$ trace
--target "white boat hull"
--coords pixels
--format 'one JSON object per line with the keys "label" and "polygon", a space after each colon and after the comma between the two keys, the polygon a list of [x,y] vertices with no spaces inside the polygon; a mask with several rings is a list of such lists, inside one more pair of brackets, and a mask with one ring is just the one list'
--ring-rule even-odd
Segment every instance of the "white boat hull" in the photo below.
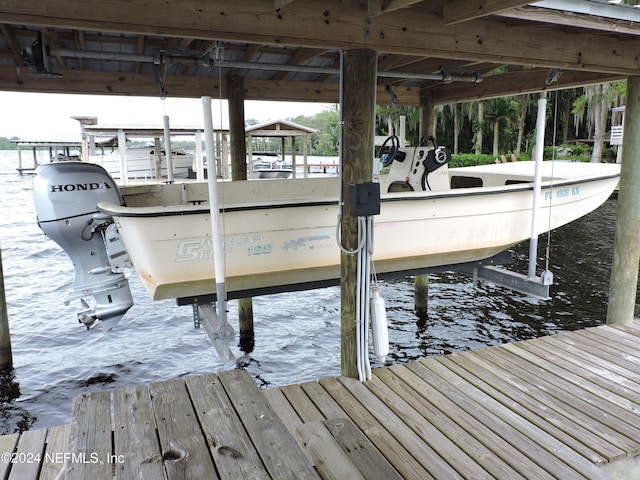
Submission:
{"label": "white boat hull", "polygon": [[[336,242],[338,179],[226,182],[219,185],[223,215],[227,291],[267,291],[272,287],[330,281],[339,278],[341,255]],[[409,271],[486,259],[531,236],[533,185],[528,183],[429,192],[414,192],[382,195],[380,215],[375,217],[373,261],[377,273]],[[131,187],[122,191],[127,207],[101,203],[98,208],[114,216],[122,239],[143,284],[153,299],[193,297],[215,292],[210,217],[206,200],[206,183]],[[618,181],[619,165],[583,164],[579,174],[569,175],[571,167],[556,162],[553,182],[547,170],[542,187],[536,234],[564,225],[596,209],[610,196]],[[450,169],[450,175],[485,176],[484,183],[489,185],[497,176],[488,169]],[[517,181],[533,177],[532,162],[519,162],[512,173],[504,173]],[[161,203],[168,206],[152,206]]]}

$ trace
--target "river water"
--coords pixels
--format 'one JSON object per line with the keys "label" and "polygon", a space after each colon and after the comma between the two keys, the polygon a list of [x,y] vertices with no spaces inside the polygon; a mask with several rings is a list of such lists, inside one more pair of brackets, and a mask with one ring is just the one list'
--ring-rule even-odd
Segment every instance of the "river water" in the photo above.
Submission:
{"label": "river water", "polygon": [[[107,332],[98,327],[88,331],[75,320],[76,305],[65,306],[63,300],[72,287],[73,266],[61,249],[46,237],[37,226],[30,176],[16,174],[17,153],[0,151],[0,241],[15,368],[0,374],[0,434],[69,423],[72,399],[83,392],[110,389],[230,368],[245,368],[262,388],[286,385],[340,374],[339,287],[254,298],[256,346],[249,355],[233,349],[239,360],[222,364],[202,329],[194,329],[191,307],[179,307],[171,300],[151,302],[134,273],[130,278],[135,304],[114,330]],[[608,200],[602,207],[574,223],[552,232],[549,269],[555,274],[550,300],[544,301],[491,285],[472,286],[468,276],[451,272],[430,275],[428,315],[418,319],[414,312],[412,278],[381,282],[381,291],[387,303],[391,348],[387,365],[432,356],[598,325],[605,322],[615,222],[616,200]],[[514,247],[514,270],[527,271],[528,244]],[[237,303],[230,301],[229,320],[237,327]],[[541,253],[547,238],[540,238]]]}

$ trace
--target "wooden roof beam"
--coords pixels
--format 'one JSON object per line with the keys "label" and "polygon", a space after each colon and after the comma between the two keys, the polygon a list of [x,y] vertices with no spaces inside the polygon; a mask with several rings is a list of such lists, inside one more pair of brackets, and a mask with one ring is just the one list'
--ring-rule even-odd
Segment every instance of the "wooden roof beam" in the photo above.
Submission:
{"label": "wooden roof beam", "polygon": [[367,5],[367,10],[369,15],[374,16],[379,15],[390,12],[409,7],[413,5],[421,2],[423,0],[368,0]]}
{"label": "wooden roof beam", "polygon": [[[304,48],[298,48],[294,53],[288,60],[287,64],[292,65],[299,65],[303,64],[307,61],[323,54],[327,51],[325,50],[314,49]],[[287,72],[278,72],[273,78],[273,80],[280,80],[286,78],[289,73]]]}
{"label": "wooden roof beam", "polygon": [[560,90],[601,83],[609,83],[624,80],[626,77],[620,75],[574,71],[564,71],[557,82],[551,85],[546,85],[546,80],[548,73],[548,69],[526,69],[520,71],[512,72],[486,77],[478,84],[469,84],[453,83],[445,85],[440,84],[431,88],[434,104],[438,105],[493,98],[539,92]]}
{"label": "wooden roof beam", "polygon": [[21,50],[22,50],[20,45],[12,31],[10,26],[4,24],[0,24],[0,32],[5,38],[13,54],[15,63],[19,67],[23,65]]}
{"label": "wooden roof beam", "polygon": [[[160,35],[275,45],[331,49],[369,48],[386,53],[528,65],[629,75],[640,75],[640,37],[625,34],[624,39],[605,34],[595,42],[592,34],[567,35],[561,26],[549,26],[542,35],[534,29],[511,28],[493,17],[470,20],[461,25],[445,26],[437,15],[426,13],[419,5],[401,11],[389,12],[382,16],[369,17],[357,3],[334,0],[295,0],[276,12],[262,0],[218,0],[214,2],[194,0],[197,9],[177,9],[170,3],[158,4],[158,8],[148,9],[144,0],[113,0],[108,3],[56,1],[55,19],[46,3],[39,0],[23,0],[19,2],[0,2],[0,15],[5,23],[11,23],[122,32],[134,34]],[[128,15],[124,19],[119,13],[126,9]]]}
{"label": "wooden roof beam", "polygon": [[512,19],[525,20],[535,22],[544,22],[574,28],[582,28],[612,33],[617,32],[623,34],[638,35],[638,23],[629,20],[617,19],[595,16],[587,16],[565,11],[554,10],[532,6],[517,8],[497,13],[503,17]]}
{"label": "wooden roof beam", "polygon": [[[84,36],[84,32],[80,30],[73,30],[74,43],[77,49],[82,50],[86,50],[86,44]],[[84,59],[78,57],[77,61],[80,69],[84,69]]]}
{"label": "wooden roof beam", "polygon": [[451,25],[483,17],[526,5],[531,1],[513,0],[450,0],[443,3],[442,11],[442,20],[445,25]]}

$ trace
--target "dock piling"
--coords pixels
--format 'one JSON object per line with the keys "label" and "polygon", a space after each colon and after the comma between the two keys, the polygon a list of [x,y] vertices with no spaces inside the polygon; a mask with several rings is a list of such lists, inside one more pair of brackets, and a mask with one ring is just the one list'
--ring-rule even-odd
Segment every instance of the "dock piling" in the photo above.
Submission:
{"label": "dock piling", "polygon": [[[358,218],[351,214],[349,195],[351,184],[357,184],[371,181],[373,168],[375,104],[377,54],[374,50],[364,49],[355,49],[344,52],[341,80],[341,111],[342,129],[341,140],[342,178],[341,185],[344,211],[340,223],[341,238],[342,244],[346,249],[353,250],[358,246]],[[342,375],[354,378],[358,377],[356,344],[357,266],[357,256],[341,252],[341,367]]]}
{"label": "dock piling", "polygon": [[427,312],[428,302],[428,298],[429,278],[426,274],[424,275],[416,275],[414,281],[414,305],[416,314],[420,317],[424,316]]}
{"label": "dock piling", "polygon": [[629,77],[627,81],[627,97],[622,156],[617,209],[616,227],[607,317],[607,324],[630,324],[634,318],[638,280],[640,252],[640,190],[638,186],[640,179],[640,136],[636,134],[640,129],[640,77]]}
{"label": "dock piling", "polygon": [[254,323],[253,312],[253,306],[252,297],[247,298],[242,298],[238,299],[239,331],[240,336],[239,341],[239,346],[240,350],[246,353],[250,353],[253,351],[255,344]]}
{"label": "dock piling", "polygon": [[5,290],[3,269],[1,251],[0,247],[0,368],[10,368],[12,365],[12,352],[9,326]]}

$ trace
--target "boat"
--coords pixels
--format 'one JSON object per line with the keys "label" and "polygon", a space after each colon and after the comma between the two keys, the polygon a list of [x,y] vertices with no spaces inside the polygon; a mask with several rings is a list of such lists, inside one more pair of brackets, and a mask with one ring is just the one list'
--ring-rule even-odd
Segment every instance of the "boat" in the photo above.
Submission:
{"label": "boat", "polygon": [[[452,270],[456,266],[489,258],[531,237],[532,231],[535,162],[525,161],[448,169],[449,153],[444,149],[413,147],[398,150],[392,159],[386,158],[390,171],[377,179],[381,189],[379,214],[374,217],[374,245],[373,260],[377,274],[401,274],[443,265]],[[104,243],[122,245],[106,255],[110,262],[126,252],[151,299],[195,299],[214,295],[216,291],[207,183],[141,184],[118,188],[108,174],[86,173],[82,162],[65,162],[59,165],[75,165],[76,171],[40,171],[33,186],[37,196],[42,196],[43,211],[47,202],[66,202],[65,195],[96,193],[93,199],[83,197],[82,205],[87,205],[87,218],[116,226]],[[227,294],[232,298],[335,284],[340,277],[341,254],[337,244],[337,216],[339,209],[339,179],[335,177],[275,180],[219,181],[217,191],[222,220]],[[609,198],[619,180],[620,164],[545,161],[541,165],[539,208],[535,228],[536,235],[566,224],[591,212]],[[38,212],[39,225],[68,221],[68,216],[59,211],[44,222]],[[74,216],[83,238],[87,237],[87,220],[75,211]],[[75,235],[69,228],[58,227],[68,236]],[[41,169],[54,169],[56,164],[48,164]],[[119,195],[100,196],[112,192]]]}
{"label": "boat", "polygon": [[279,154],[272,152],[253,152],[252,155],[253,165],[252,169],[254,178],[267,179],[285,179],[291,177],[293,170],[291,164],[285,164]]}
{"label": "boat", "polygon": [[[135,179],[149,179],[167,177],[166,153],[163,149],[158,157],[152,142],[143,142],[126,147],[126,157],[128,178]],[[174,178],[187,178],[194,169],[194,155],[181,150],[172,150],[171,157],[172,161]],[[113,178],[120,179],[121,175],[121,158],[119,150],[112,152],[89,156],[89,161],[104,167]]]}

